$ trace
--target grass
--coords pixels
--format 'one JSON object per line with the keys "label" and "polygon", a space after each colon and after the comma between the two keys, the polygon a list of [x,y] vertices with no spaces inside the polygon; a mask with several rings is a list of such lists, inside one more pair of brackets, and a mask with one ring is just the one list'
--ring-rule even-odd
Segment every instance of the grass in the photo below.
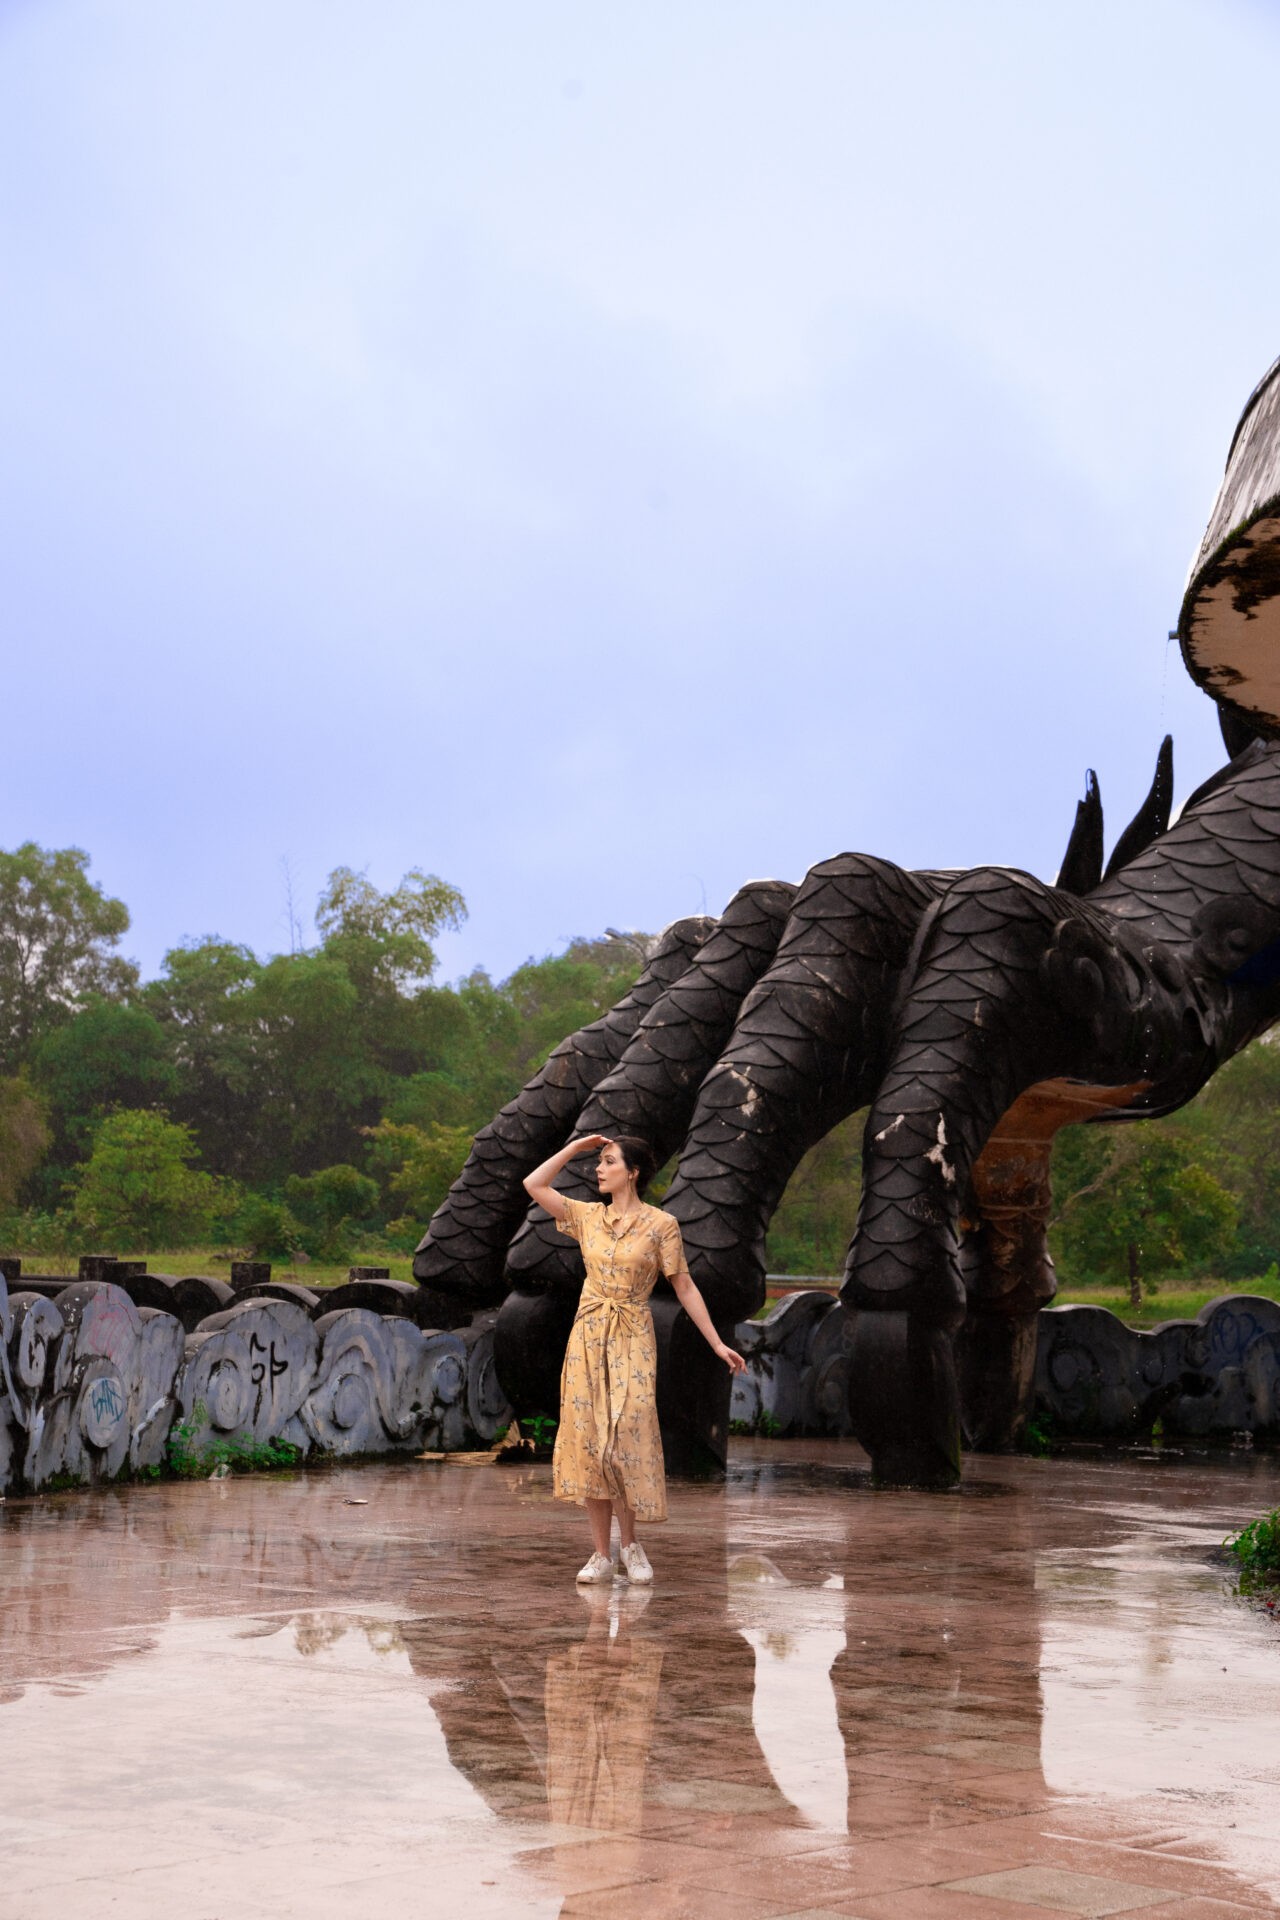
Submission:
{"label": "grass", "polygon": [[1127,1324],[1139,1330],[1148,1330],[1171,1319],[1194,1318],[1210,1301],[1227,1294],[1246,1294],[1280,1301],[1280,1283],[1269,1275],[1246,1280],[1226,1281],[1164,1282],[1156,1293],[1145,1295],[1141,1307],[1136,1310],[1130,1305],[1127,1287],[1088,1287],[1062,1282],[1054,1306],[1086,1305],[1106,1308]]}
{"label": "grass", "polygon": [[[296,1282],[318,1291],[346,1283],[350,1266],[389,1266],[392,1280],[412,1281],[412,1254],[375,1247],[360,1247],[338,1262],[272,1260],[272,1281]],[[231,1261],[252,1257],[238,1250],[202,1248],[137,1252],[114,1246],[108,1249],[122,1259],[145,1259],[150,1272],[172,1275],[179,1278],[191,1275],[229,1279]],[[46,1253],[32,1254],[17,1248],[25,1269],[33,1273],[75,1273],[78,1262],[76,1255],[66,1258]]]}
{"label": "grass", "polygon": [[[162,1478],[166,1470],[181,1479],[203,1479],[237,1473],[276,1471],[295,1468],[303,1456],[301,1448],[277,1437],[260,1442],[245,1434],[226,1438],[216,1437],[206,1428],[207,1410],[205,1403],[197,1402],[189,1419],[171,1429],[166,1448],[165,1466],[153,1465],[142,1470],[144,1477],[154,1479]],[[205,1433],[204,1444],[196,1444],[196,1434]]]}
{"label": "grass", "polygon": [[[1280,1280],[1268,1274],[1245,1280],[1164,1281],[1155,1294],[1147,1293],[1137,1311],[1131,1307],[1127,1285],[1097,1286],[1072,1284],[1061,1277],[1054,1306],[1083,1305],[1103,1307],[1137,1330],[1145,1331],[1172,1319],[1194,1319],[1204,1305],[1226,1294],[1246,1294],[1280,1301]],[[831,1276],[792,1276],[796,1290],[825,1281],[830,1283]],[[778,1303],[771,1297],[753,1318],[763,1319]]]}
{"label": "grass", "polygon": [[[167,1452],[167,1466],[176,1476],[186,1479],[210,1478],[220,1467],[231,1473],[274,1471],[296,1467],[303,1456],[299,1447],[275,1437],[260,1443],[245,1435],[226,1440],[211,1440],[202,1447],[192,1446],[192,1429],[178,1428],[170,1439]],[[159,1477],[161,1470],[153,1467],[151,1477]]]}
{"label": "grass", "polygon": [[[1062,1278],[1054,1305],[1088,1305],[1106,1308],[1127,1324],[1144,1331],[1171,1319],[1192,1318],[1210,1301],[1225,1294],[1250,1294],[1280,1301],[1280,1279],[1268,1274],[1246,1280],[1166,1281],[1135,1310],[1130,1306],[1127,1285],[1103,1286],[1073,1284]],[[340,1262],[273,1260],[272,1279],[299,1283],[317,1291],[346,1283],[350,1265],[389,1267],[392,1280],[412,1282],[412,1254],[368,1244],[354,1250]],[[120,1248],[110,1249],[122,1258],[146,1258],[150,1271],[178,1276],[195,1275],[229,1278],[231,1261],[249,1256],[223,1248],[176,1249],[136,1253]],[[22,1254],[24,1266],[31,1272],[74,1271],[76,1262],[47,1254]],[[793,1284],[800,1289],[833,1277],[795,1275]],[[755,1317],[761,1318],[778,1304],[772,1297]]]}

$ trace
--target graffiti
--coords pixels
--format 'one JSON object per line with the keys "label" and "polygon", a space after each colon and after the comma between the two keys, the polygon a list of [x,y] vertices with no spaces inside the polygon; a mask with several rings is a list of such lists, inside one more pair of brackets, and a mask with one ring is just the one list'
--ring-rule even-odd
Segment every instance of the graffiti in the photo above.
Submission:
{"label": "graffiti", "polygon": [[53,1298],[9,1288],[0,1275],[0,1489],[36,1491],[52,1482],[87,1485],[166,1467],[174,1427],[180,1424],[187,1455],[230,1441],[287,1441],[301,1457],[457,1450],[489,1445],[512,1416],[494,1381],[491,1324],[457,1332],[422,1328],[402,1315],[317,1301],[314,1316],[292,1300],[246,1297],[211,1314],[188,1334],[177,1316],[148,1305],[141,1310],[125,1289],[110,1281],[68,1281]]}
{"label": "graffiti", "polygon": [[276,1342],[274,1338],[264,1343],[255,1332],[249,1338],[249,1351],[251,1356],[259,1353],[268,1355],[266,1360],[256,1360],[250,1368],[250,1380],[257,1389],[254,1407],[254,1421],[258,1419],[261,1411],[264,1385],[274,1398],[274,1381],[288,1371],[288,1360],[277,1358]]}
{"label": "graffiti", "polygon": [[[1174,1320],[1141,1334],[1099,1306],[1048,1308],[1037,1315],[1033,1405],[1035,1417],[1055,1438],[1136,1439],[1148,1434],[1158,1418],[1166,1435],[1208,1439],[1250,1432],[1259,1438],[1280,1437],[1280,1304],[1254,1296],[1232,1296],[1210,1302],[1194,1320]],[[769,1435],[849,1433],[849,1359],[857,1317],[819,1290],[802,1290],[785,1297],[765,1319],[739,1325],[735,1341],[747,1360],[747,1371],[733,1381],[731,1412],[736,1431]]]}
{"label": "graffiti", "polygon": [[109,1377],[95,1380],[90,1389],[91,1410],[95,1422],[100,1424],[115,1423],[123,1416],[125,1403],[117,1381]]}

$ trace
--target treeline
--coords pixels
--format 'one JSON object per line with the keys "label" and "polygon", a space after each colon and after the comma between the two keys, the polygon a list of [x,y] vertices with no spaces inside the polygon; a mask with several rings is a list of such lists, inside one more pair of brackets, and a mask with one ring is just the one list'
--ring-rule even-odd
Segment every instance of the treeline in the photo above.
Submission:
{"label": "treeline", "polygon": [[[520,1088],[562,1038],[602,1014],[636,979],[644,937],[583,939],[496,982],[480,970],[449,986],[437,982],[436,938],[465,919],[463,895],[443,880],[415,869],[386,894],[346,867],[332,873],[316,907],[314,944],[262,959],[244,945],[214,937],[175,947],[149,983],[120,954],[129,912],[92,882],[84,853],[25,846],[0,855],[0,1249],[35,1252],[101,1246],[128,1252],[204,1244],[277,1257],[341,1258],[357,1244],[410,1249],[464,1161],[474,1134]],[[1221,1071],[1191,1106],[1164,1121],[1065,1130],[1054,1149],[1051,1247],[1063,1278],[1143,1289],[1180,1274],[1239,1282],[1268,1273],[1280,1255],[1280,1048],[1265,1038]],[[854,1116],[805,1157],[772,1224],[767,1259],[775,1272],[837,1273],[856,1220],[863,1115]]]}
{"label": "treeline", "polygon": [[[1233,1285],[1264,1278],[1273,1290],[1280,1258],[1280,1043],[1266,1035],[1224,1066],[1193,1102],[1167,1118],[1132,1123],[1067,1127],[1056,1139],[1052,1159],[1052,1208],[1048,1239],[1061,1285],[1127,1289],[1133,1305],[1167,1281],[1209,1279]],[[864,1112],[829,1134],[800,1164],[772,1226],[768,1252],[772,1270],[802,1274],[840,1272],[856,1222]]]}
{"label": "treeline", "polygon": [[[1167,1281],[1209,1279],[1235,1284],[1265,1278],[1271,1290],[1280,1274],[1280,1043],[1266,1035],[1225,1066],[1189,1105],[1167,1118],[1122,1124],[1068,1127],[1055,1140],[1052,1161],[1052,1207],[1048,1239],[1061,1284],[1127,1289],[1133,1305]],[[860,1189],[860,1155],[865,1112],[829,1134],[801,1163],[770,1231],[769,1262],[774,1271],[838,1274],[855,1227]]]}
{"label": "treeline", "polygon": [[316,907],[316,944],[262,959],[242,944],[211,937],[169,951],[157,979],[144,983],[118,950],[129,923],[127,909],[95,886],[79,850],[48,852],[30,844],[0,855],[0,1209],[4,1242],[37,1250],[98,1241],[135,1249],[224,1242],[265,1254],[337,1256],[356,1239],[382,1235],[389,1245],[412,1246],[463,1162],[474,1134],[520,1088],[558,1041],[607,1010],[641,970],[642,939],[582,939],[496,983],[481,970],[450,986],[436,984],[435,939],[466,918],[462,894],[433,875],[413,871],[389,894],[344,867],[332,873]]}

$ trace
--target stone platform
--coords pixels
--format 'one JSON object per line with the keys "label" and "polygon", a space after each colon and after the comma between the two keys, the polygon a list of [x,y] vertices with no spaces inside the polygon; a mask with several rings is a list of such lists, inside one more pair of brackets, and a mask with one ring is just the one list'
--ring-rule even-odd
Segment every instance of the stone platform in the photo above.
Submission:
{"label": "stone platform", "polygon": [[1231,1597],[1209,1553],[1233,1526],[1280,1501],[1280,1459],[1259,1454],[970,1459],[959,1494],[872,1493],[860,1450],[840,1441],[737,1442],[726,1487],[673,1486],[671,1524],[647,1535],[658,1584],[583,1595],[572,1582],[587,1547],[581,1515],[551,1502],[548,1469],[401,1461],[214,1482],[124,1486],[15,1500],[0,1507],[0,1724],[6,1788],[0,1807],[0,1915],[5,1920],[265,1920],[779,1920],[780,1916],[874,1920],[1029,1920],[1036,1915],[1142,1913],[1156,1920],[1216,1920],[1275,1911],[1280,1888],[1280,1626]]}

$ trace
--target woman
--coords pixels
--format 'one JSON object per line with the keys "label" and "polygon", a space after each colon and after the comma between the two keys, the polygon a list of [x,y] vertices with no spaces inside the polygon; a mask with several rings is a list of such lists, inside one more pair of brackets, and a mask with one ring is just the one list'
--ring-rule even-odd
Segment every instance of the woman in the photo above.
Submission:
{"label": "woman", "polygon": [[[745,1360],[720,1340],[699,1290],[686,1269],[679,1227],[674,1217],[644,1203],[640,1195],[655,1169],[652,1152],[640,1138],[592,1135],[572,1142],[524,1179],[526,1190],[582,1248],[587,1275],[567,1346],[561,1380],[561,1407],[553,1460],[554,1495],[586,1506],[595,1551],[576,1577],[581,1584],[609,1583],[616,1575],[610,1552],[611,1515],[616,1514],[620,1530],[622,1571],[633,1583],[650,1584],[654,1572],[634,1532],[637,1520],[660,1522],[667,1517],[662,1451],[656,1404],[656,1344],[648,1299],[660,1272],[668,1279],[690,1319],[733,1373],[744,1370]],[[598,1150],[597,1183],[605,1203],[583,1203],[559,1194],[551,1183],[571,1158]]]}

